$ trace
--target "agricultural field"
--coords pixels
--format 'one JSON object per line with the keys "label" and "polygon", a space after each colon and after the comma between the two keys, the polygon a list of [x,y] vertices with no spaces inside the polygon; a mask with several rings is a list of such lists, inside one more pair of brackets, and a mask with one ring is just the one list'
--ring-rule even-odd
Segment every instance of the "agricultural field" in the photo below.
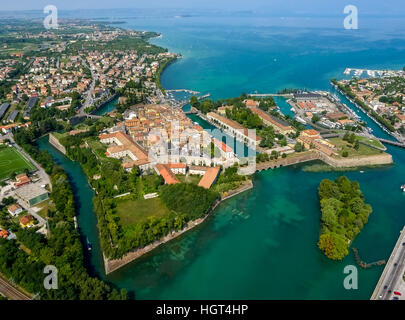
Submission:
{"label": "agricultural field", "polygon": [[14,173],[18,174],[24,172],[26,168],[30,171],[34,171],[36,167],[23,157],[15,148],[11,147],[0,147],[0,181],[4,180]]}

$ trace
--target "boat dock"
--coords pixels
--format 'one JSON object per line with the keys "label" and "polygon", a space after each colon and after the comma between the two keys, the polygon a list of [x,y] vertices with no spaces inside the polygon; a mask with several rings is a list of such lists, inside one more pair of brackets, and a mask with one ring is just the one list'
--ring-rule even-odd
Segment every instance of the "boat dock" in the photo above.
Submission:
{"label": "boat dock", "polygon": [[[404,279],[405,267],[405,226],[400,233],[400,234],[392,253],[371,297],[371,300],[392,300],[395,296],[399,300],[405,300],[405,283]],[[396,294],[393,292],[399,292],[401,295]]]}
{"label": "boat dock", "polygon": [[293,96],[293,94],[280,94],[268,93],[262,94],[255,93],[251,94],[248,94],[248,96],[253,97],[259,97],[257,98],[264,97],[279,97],[292,98]]}
{"label": "boat dock", "polygon": [[164,91],[168,93],[171,92],[183,92],[195,95],[200,94],[200,92],[186,89],[174,89],[170,90],[166,90]]}

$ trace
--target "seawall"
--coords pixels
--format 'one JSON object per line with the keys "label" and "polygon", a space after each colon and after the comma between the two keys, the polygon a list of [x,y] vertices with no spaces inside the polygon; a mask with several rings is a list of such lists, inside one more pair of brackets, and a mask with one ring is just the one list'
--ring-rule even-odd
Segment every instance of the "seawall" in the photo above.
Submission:
{"label": "seawall", "polygon": [[329,157],[323,154],[320,154],[320,159],[329,165],[336,168],[353,167],[369,166],[380,165],[388,165],[393,164],[393,159],[391,155],[387,153],[383,153],[379,155],[366,156],[362,157],[344,158],[337,158]]}
{"label": "seawall", "polygon": [[50,133],[49,136],[49,143],[62,153],[65,155],[66,155],[66,149],[52,133]]}

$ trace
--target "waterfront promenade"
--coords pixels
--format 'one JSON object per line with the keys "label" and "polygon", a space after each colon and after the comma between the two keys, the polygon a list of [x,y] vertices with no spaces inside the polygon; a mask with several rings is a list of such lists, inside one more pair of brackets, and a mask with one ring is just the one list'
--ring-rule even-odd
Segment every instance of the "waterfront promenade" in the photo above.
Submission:
{"label": "waterfront promenade", "polygon": [[[394,297],[398,297],[398,300],[405,300],[405,282],[403,279],[405,271],[405,226],[401,232],[392,253],[386,266],[383,272],[371,297],[371,300],[390,300],[394,298]],[[395,295],[394,291],[402,294],[400,295]]]}

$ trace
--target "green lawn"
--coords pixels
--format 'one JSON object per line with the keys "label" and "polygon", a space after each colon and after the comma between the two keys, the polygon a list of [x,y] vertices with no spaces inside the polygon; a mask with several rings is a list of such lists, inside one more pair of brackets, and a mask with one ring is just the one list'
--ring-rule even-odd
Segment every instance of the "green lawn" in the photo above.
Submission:
{"label": "green lawn", "polygon": [[50,200],[48,199],[36,205],[35,206],[35,207],[41,209],[37,212],[42,218],[46,219],[48,216],[48,212],[51,210],[55,211],[56,208],[54,203]]}
{"label": "green lawn", "polygon": [[129,225],[133,225],[152,216],[156,217],[160,217],[170,213],[170,211],[163,203],[159,198],[153,198],[153,199],[125,200],[119,200],[117,203],[117,212],[119,216],[120,220],[120,224],[124,227]]}
{"label": "green lawn", "polygon": [[202,176],[198,175],[187,175],[189,176],[181,175],[176,175],[177,178],[180,182],[185,183],[189,183],[193,184],[198,185],[198,184],[202,178]]}
{"label": "green lawn", "polygon": [[361,136],[357,136],[356,139],[360,141],[358,142],[362,142],[371,146],[374,146],[376,148],[385,150],[386,149],[384,145],[379,141],[375,139],[371,139],[364,137]]}
{"label": "green lawn", "polygon": [[30,171],[35,171],[35,166],[25,159],[15,148],[11,147],[0,147],[0,180],[5,180],[14,172],[17,174],[24,172],[25,169],[28,169]]}
{"label": "green lawn", "polygon": [[344,150],[348,151],[348,157],[368,156],[381,154],[382,152],[374,148],[367,146],[363,144],[359,144],[359,148],[360,149],[356,150],[346,141],[345,141],[341,138],[330,138],[329,141],[337,147],[339,151],[339,155],[341,156]]}
{"label": "green lawn", "polygon": [[107,145],[102,143],[97,139],[87,139],[87,142],[89,146],[95,154],[102,158],[107,158],[105,154],[106,150],[108,146]]}

